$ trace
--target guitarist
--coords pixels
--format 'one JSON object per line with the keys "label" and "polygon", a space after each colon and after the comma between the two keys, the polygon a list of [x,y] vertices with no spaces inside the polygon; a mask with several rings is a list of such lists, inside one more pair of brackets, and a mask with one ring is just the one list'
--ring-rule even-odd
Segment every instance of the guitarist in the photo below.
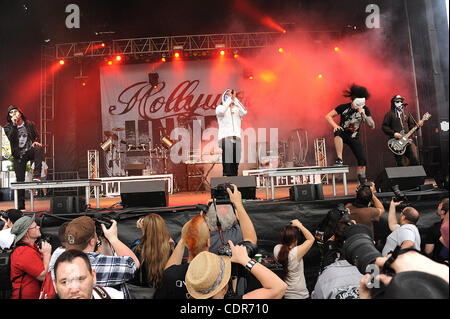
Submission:
{"label": "guitarist", "polygon": [[[405,98],[399,95],[395,95],[391,100],[391,108],[384,117],[382,125],[382,129],[385,134],[391,138],[401,139],[403,135],[399,132],[403,131],[405,134],[407,133],[416,126],[416,122],[410,112],[406,109],[407,103],[403,103]],[[416,145],[410,140],[410,144],[408,145],[404,154],[402,155],[394,155],[397,166],[412,166],[419,165],[419,159]],[[418,123],[419,127],[423,126],[423,119]]]}

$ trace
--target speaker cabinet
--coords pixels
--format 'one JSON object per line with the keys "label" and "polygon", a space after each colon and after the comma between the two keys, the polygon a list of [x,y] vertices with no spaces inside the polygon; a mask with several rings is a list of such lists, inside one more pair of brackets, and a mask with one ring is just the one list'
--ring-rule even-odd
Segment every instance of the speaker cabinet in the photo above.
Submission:
{"label": "speaker cabinet", "polygon": [[256,199],[256,176],[232,176],[228,177],[215,177],[211,178],[210,182],[211,190],[211,196],[215,188],[220,184],[228,183],[235,184],[238,188],[241,193],[243,199]]}
{"label": "speaker cabinet", "polygon": [[405,166],[403,167],[388,167],[383,170],[378,176],[375,181],[375,186],[378,191],[385,192],[390,192],[392,191],[391,187],[394,185],[398,185],[400,190],[413,190],[424,184],[426,176],[427,176],[423,166]]}
{"label": "speaker cabinet", "polygon": [[0,188],[0,201],[10,201],[14,200],[14,191],[9,188]]}
{"label": "speaker cabinet", "polygon": [[169,203],[168,194],[168,186],[166,181],[157,180],[153,181],[144,181],[122,182],[120,184],[120,190],[122,203],[124,207],[167,207]]}
{"label": "speaker cabinet", "polygon": [[289,190],[290,198],[291,201],[307,201],[322,200],[324,199],[323,192],[322,184],[305,184],[303,185],[296,185],[292,186]]}
{"label": "speaker cabinet", "polygon": [[86,211],[86,207],[85,198],[80,196],[56,196],[51,198],[50,205],[50,212],[54,214],[69,214],[80,213]]}

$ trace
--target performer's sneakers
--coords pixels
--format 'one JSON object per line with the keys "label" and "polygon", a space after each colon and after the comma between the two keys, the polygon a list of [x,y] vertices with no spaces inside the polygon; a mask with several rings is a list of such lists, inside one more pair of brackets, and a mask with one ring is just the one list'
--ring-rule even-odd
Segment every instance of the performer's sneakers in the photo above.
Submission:
{"label": "performer's sneakers", "polygon": [[337,166],[342,166],[343,164],[343,160],[339,158],[336,158],[335,163],[334,165]]}

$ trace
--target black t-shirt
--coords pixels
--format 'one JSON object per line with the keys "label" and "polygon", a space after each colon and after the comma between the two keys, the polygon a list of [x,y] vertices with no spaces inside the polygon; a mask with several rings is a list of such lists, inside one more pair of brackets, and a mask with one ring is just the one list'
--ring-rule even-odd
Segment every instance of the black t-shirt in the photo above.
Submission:
{"label": "black t-shirt", "polygon": [[[346,132],[352,135],[352,137],[356,137],[358,135],[361,124],[363,120],[363,116],[359,113],[357,109],[352,109],[351,102],[346,104],[342,104],[336,107],[335,110],[340,116],[340,125],[344,130]],[[364,110],[367,117],[371,116],[370,110],[367,106],[363,106]]]}
{"label": "black t-shirt", "polygon": [[154,295],[154,299],[188,299],[189,295],[185,283],[185,276],[188,269],[189,263],[185,263],[180,265],[174,265],[166,269],[163,273],[161,288],[157,289]]}
{"label": "black t-shirt", "polygon": [[437,262],[441,263],[445,261],[445,257],[441,256],[441,252],[444,246],[442,244],[439,239],[441,235],[441,231],[440,230],[441,226],[441,222],[437,222],[427,229],[426,234],[425,232],[424,244],[434,244],[434,249],[431,255],[431,259]]}

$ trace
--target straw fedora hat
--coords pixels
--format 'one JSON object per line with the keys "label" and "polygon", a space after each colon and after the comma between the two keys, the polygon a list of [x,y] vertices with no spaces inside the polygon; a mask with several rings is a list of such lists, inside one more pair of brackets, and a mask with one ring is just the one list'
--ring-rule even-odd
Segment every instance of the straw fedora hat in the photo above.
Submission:
{"label": "straw fedora hat", "polygon": [[215,295],[223,289],[230,279],[231,271],[231,264],[230,257],[226,256],[220,256],[207,251],[203,251],[196,256],[190,263],[185,278],[186,287],[189,293],[194,299],[207,299]]}

